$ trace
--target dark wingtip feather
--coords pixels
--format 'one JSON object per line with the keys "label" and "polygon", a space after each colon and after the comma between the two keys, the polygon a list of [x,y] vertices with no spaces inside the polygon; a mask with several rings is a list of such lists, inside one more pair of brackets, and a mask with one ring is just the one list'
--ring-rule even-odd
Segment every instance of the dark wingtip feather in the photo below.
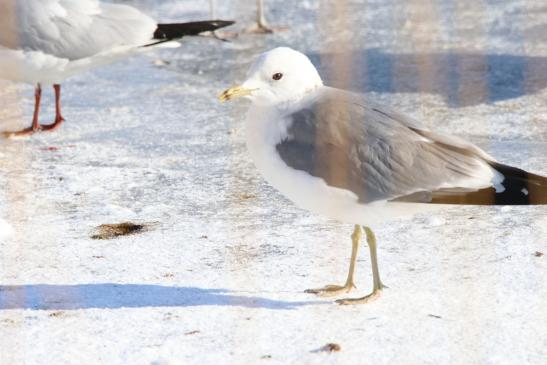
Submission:
{"label": "dark wingtip feather", "polygon": [[517,168],[494,162],[489,164],[503,176],[503,180],[500,184],[503,189],[487,188],[476,191],[462,192],[455,192],[447,191],[442,189],[431,193],[426,192],[413,194],[396,199],[396,201],[411,202],[426,202],[436,204],[479,205],[547,205],[547,178],[539,175],[533,174]]}
{"label": "dark wingtip feather", "polygon": [[208,21],[201,21],[182,23],[159,24],[154,34],[154,40],[164,41],[178,39],[187,36],[194,36],[209,31],[213,31],[236,23],[234,21],[214,20],[210,20]]}
{"label": "dark wingtip feather", "polygon": [[505,205],[542,205],[547,204],[547,178],[542,176],[536,175],[520,169],[498,163],[492,163],[491,166],[503,175],[504,179],[501,183],[505,189],[503,192],[496,194],[496,204]]}

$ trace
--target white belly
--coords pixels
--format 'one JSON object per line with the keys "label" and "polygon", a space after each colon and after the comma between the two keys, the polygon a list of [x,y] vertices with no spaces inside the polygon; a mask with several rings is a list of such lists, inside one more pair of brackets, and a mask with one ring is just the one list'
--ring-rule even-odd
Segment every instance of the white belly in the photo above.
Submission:
{"label": "white belly", "polygon": [[40,82],[49,83],[48,81],[57,81],[56,77],[64,72],[69,64],[69,60],[59,58],[39,52],[34,51],[30,52],[19,50],[15,50],[0,48],[0,78],[12,81],[32,83],[33,84]]}
{"label": "white belly", "polygon": [[126,47],[124,46],[109,50],[106,52],[90,57],[72,61],[36,51],[13,50],[0,47],[0,79],[4,79],[18,82],[52,84],[60,83],[70,77],[75,75],[103,65],[118,61],[128,56],[135,51],[134,47]]}

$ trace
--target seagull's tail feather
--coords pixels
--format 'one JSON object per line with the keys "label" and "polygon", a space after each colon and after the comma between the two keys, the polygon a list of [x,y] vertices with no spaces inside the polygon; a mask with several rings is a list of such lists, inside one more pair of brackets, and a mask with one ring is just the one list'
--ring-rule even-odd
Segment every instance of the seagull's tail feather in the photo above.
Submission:
{"label": "seagull's tail feather", "polygon": [[400,201],[425,202],[437,204],[488,205],[547,205],[547,178],[542,176],[530,173],[520,169],[495,162],[490,162],[491,167],[503,176],[503,180],[497,186],[473,191],[459,191],[452,189],[441,189],[430,194],[415,194],[397,199]]}
{"label": "seagull's tail feather", "polygon": [[490,163],[493,168],[503,175],[504,179],[501,183],[505,190],[495,194],[495,205],[542,205],[547,204],[547,178],[539,175],[533,174],[517,168],[497,163]]}
{"label": "seagull's tail feather", "polygon": [[154,34],[154,40],[161,42],[179,39],[185,36],[195,36],[208,31],[212,31],[234,24],[234,21],[212,20],[208,21],[201,21],[182,23],[159,24]]}

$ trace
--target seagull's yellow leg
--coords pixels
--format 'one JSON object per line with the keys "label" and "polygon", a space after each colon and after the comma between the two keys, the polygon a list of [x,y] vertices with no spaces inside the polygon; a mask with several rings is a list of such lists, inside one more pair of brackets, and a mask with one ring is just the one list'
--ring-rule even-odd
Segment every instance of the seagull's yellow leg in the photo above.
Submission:
{"label": "seagull's yellow leg", "polygon": [[322,288],[314,289],[309,289],[304,292],[308,293],[316,294],[322,296],[333,296],[342,293],[346,293],[352,290],[355,286],[353,280],[355,265],[358,249],[359,243],[362,235],[362,231],[360,225],[355,225],[354,231],[351,236],[352,240],[352,250],[349,269],[347,278],[346,282],[343,286],[335,285],[328,285]]}
{"label": "seagull's yellow leg", "polygon": [[384,286],[380,279],[379,271],[378,267],[376,247],[376,238],[372,230],[368,227],[363,227],[365,231],[370,252],[371,262],[373,277],[373,289],[372,293],[364,297],[360,298],[352,298],[342,299],[335,301],[339,304],[346,305],[362,304],[367,303],[378,298],[380,295]]}

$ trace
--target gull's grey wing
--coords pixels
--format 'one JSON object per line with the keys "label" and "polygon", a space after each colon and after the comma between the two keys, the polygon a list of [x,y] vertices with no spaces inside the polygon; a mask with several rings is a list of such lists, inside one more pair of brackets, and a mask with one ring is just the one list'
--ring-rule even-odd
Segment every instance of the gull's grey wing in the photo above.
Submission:
{"label": "gull's grey wing", "polygon": [[[490,165],[495,161],[478,148],[460,139],[438,135],[421,128],[411,119],[369,103],[360,95],[348,93],[339,90],[327,88],[325,92],[311,102],[304,108],[289,115],[288,137],[277,144],[276,148],[281,157],[288,166],[308,173],[313,176],[322,178],[328,185],[352,191],[363,203],[388,200],[443,203],[443,197],[459,196],[487,189],[489,194],[495,192],[494,187],[497,172]],[[499,174],[499,181],[504,178]]]}
{"label": "gull's grey wing", "polygon": [[152,40],[157,26],[156,22],[136,9],[129,6],[105,3],[100,3],[96,0],[9,0],[0,2],[0,46],[13,49],[21,49],[29,51],[38,51],[61,58],[72,60],[86,58],[117,47],[143,45]]}

